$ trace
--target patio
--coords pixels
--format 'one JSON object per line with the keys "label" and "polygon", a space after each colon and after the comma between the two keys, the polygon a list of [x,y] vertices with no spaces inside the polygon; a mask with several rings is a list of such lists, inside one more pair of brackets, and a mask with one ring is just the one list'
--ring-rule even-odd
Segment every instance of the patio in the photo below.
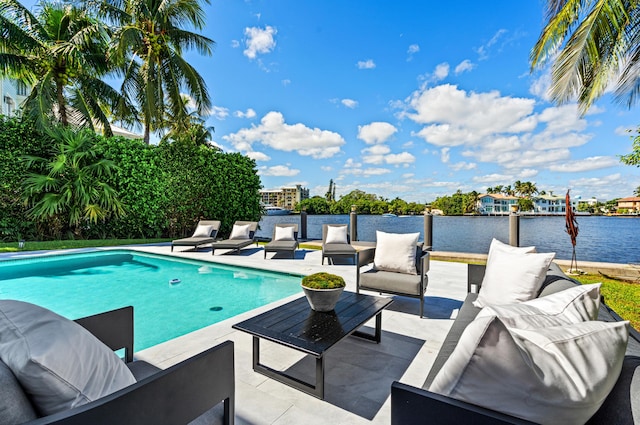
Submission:
{"label": "patio", "polygon": [[[417,299],[399,297],[383,312],[381,344],[376,344],[350,336],[328,353],[326,360],[326,400],[321,400],[256,373],[252,369],[252,338],[248,334],[232,329],[233,324],[301,296],[296,295],[181,337],[136,353],[136,357],[166,368],[220,342],[231,339],[235,344],[236,402],[236,424],[243,424],[386,424],[390,424],[390,387],[394,380],[417,386],[421,386],[466,294],[466,264],[432,260],[425,304],[425,318],[420,319],[418,314],[419,304]],[[169,245],[135,247],[141,251],[290,273],[309,274],[320,271],[328,271],[345,277],[348,291],[355,291],[355,267],[351,265],[321,265],[321,252],[317,250],[297,250],[295,260],[278,256],[273,259],[264,259],[262,249],[254,246],[244,249],[240,255],[224,255],[223,251],[212,257],[210,251],[191,252],[187,251],[170,253]],[[308,380],[313,376],[315,360],[288,348],[263,341],[261,349],[261,358],[271,366]],[[367,327],[374,328],[370,321]]]}

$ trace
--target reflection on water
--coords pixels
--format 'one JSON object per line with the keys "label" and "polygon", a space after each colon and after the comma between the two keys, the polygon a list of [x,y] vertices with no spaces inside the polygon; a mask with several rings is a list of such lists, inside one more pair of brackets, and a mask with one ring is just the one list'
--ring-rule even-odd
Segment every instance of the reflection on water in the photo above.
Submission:
{"label": "reflection on water", "polygon": [[[607,217],[597,216],[577,216],[579,231],[576,248],[578,261],[596,261],[622,263],[640,262],[640,218]],[[465,216],[457,217],[433,216],[433,249],[437,251],[445,251],[479,253],[487,253],[492,237],[508,243],[509,237],[508,217]],[[520,246],[535,245],[539,252],[556,252],[556,259],[571,259],[572,248],[569,236],[565,231],[565,220],[563,216],[556,217],[522,217],[520,223]],[[422,239],[423,225],[423,216],[385,217],[374,215],[358,215],[358,240],[375,241],[375,230],[399,233],[420,232]],[[349,215],[307,215],[307,239],[322,239],[322,224],[349,224]],[[297,214],[287,216],[263,216],[256,236],[271,237],[275,223],[299,223],[300,218]]]}

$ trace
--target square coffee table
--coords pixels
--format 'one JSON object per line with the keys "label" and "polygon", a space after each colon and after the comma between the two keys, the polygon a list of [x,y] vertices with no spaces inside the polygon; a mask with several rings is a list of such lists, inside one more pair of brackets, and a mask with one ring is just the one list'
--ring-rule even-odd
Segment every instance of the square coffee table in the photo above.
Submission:
{"label": "square coffee table", "polygon": [[[257,372],[324,400],[324,387],[325,355],[330,349],[347,336],[352,335],[368,339],[379,343],[381,338],[382,310],[392,303],[392,299],[353,293],[344,291],[333,312],[323,313],[312,310],[304,296],[281,306],[234,325],[232,327],[253,335],[253,369]],[[260,363],[260,339],[271,341],[316,357],[315,383],[309,383]],[[356,330],[376,316],[375,332],[371,334]]]}

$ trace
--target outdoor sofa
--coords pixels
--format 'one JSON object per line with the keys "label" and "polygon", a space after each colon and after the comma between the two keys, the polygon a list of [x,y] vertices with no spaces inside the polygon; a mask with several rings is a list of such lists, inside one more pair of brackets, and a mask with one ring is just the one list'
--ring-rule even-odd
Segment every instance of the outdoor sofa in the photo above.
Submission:
{"label": "outdoor sofa", "polygon": [[[31,304],[2,299],[0,306],[4,340],[0,344],[0,355],[16,369],[19,379],[4,361],[0,361],[0,423],[8,425],[22,423],[33,425],[50,424],[145,424],[164,425],[217,423],[221,418],[226,425],[234,424],[235,385],[234,380],[234,344],[228,340],[164,370],[158,368],[144,361],[133,359],[133,307],[129,306],[76,320],[81,327],[66,319]],[[95,366],[96,361],[106,359],[96,355],[96,348],[111,356],[112,364],[125,364],[133,376],[134,383],[107,395],[84,404],[74,402],[70,408],[43,415],[43,399],[47,404],[54,398],[67,397],[70,390],[78,391],[76,401],[93,393],[89,386],[101,389],[118,378],[102,365]],[[7,341],[13,338],[4,332],[9,332],[24,338],[31,353],[22,357],[28,358],[33,356],[33,360],[18,362],[29,367],[29,373],[15,365],[15,342],[13,349],[7,347]],[[124,358],[120,359],[111,351],[124,350]],[[39,363],[43,367],[38,367],[37,379],[33,378],[34,365]],[[47,335],[33,335],[38,329],[47,331]],[[30,381],[32,386],[29,391],[24,388]],[[48,335],[63,336],[50,339]],[[94,384],[96,379],[106,382]],[[55,386],[59,391],[48,391]]]}
{"label": "outdoor sofa", "polygon": [[[530,422],[496,411],[440,394],[428,390],[440,370],[453,352],[464,330],[476,317],[481,309],[471,304],[476,300],[485,272],[485,266],[468,264],[468,294],[436,358],[425,382],[421,388],[394,381],[391,390],[391,425],[426,424],[444,425],[468,423],[479,424],[530,424]],[[640,335],[635,329],[630,328],[627,347],[620,375],[604,403],[586,424],[618,425],[640,424]],[[541,298],[581,284],[566,276],[555,263],[551,263],[538,297]],[[597,320],[608,322],[621,321],[620,317],[601,301]]]}

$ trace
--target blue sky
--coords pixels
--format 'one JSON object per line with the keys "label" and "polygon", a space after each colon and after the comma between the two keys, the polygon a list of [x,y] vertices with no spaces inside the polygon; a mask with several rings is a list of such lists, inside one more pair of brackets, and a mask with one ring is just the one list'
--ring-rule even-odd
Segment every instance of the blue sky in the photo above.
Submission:
{"label": "blue sky", "polygon": [[357,189],[389,198],[399,197],[409,201],[425,202],[459,190],[484,192],[487,187],[512,184],[517,180],[535,182],[540,190],[562,194],[570,187],[572,195],[604,200],[631,195],[640,184],[640,168],[621,165],[617,156],[631,151],[631,133],[639,125],[638,106],[630,110],[613,103],[607,94],[581,119],[574,104],[557,107],[547,100],[548,72],[529,73],[529,53],[544,25],[543,1],[376,1],[214,0],[204,7],[208,18],[203,34],[217,42],[212,58],[188,52],[186,57],[204,77],[215,105],[207,124],[215,127],[214,141],[226,151],[237,151],[255,158],[265,189],[300,184],[309,188],[312,195],[324,195],[331,179],[335,180],[338,196]]}

